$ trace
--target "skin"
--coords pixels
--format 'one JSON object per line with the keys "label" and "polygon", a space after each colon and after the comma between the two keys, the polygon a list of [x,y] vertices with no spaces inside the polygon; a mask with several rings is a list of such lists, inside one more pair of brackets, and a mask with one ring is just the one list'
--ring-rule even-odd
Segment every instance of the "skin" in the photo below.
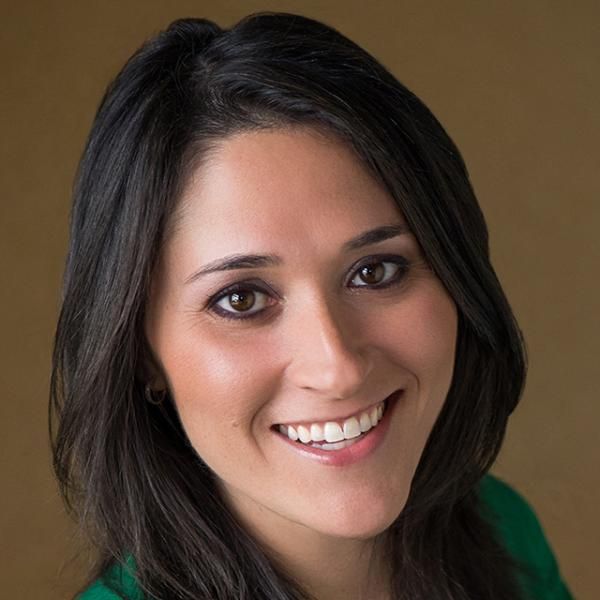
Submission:
{"label": "skin", "polygon": [[[190,176],[156,271],[146,319],[146,334],[157,363],[154,388],[168,386],[192,446],[219,478],[221,493],[240,520],[307,589],[320,599],[387,597],[387,567],[374,550],[373,541],[395,520],[404,507],[424,445],[445,400],[452,379],[457,329],[456,306],[423,258],[417,239],[410,232],[351,251],[341,248],[346,241],[371,228],[406,223],[391,197],[368,173],[352,151],[338,140],[306,128],[245,132],[225,139]],[[383,399],[396,389],[405,389],[381,446],[361,461],[344,467],[325,466],[296,453],[271,430],[274,424],[342,418]],[[251,282],[263,291],[253,291],[255,318],[235,320],[218,315],[209,300],[234,283]],[[215,260],[235,253],[280,255],[281,264],[212,273],[189,281],[198,270]],[[385,269],[384,282],[394,279],[398,267],[389,259],[365,258],[384,253],[410,261],[409,268],[396,285],[383,288],[361,278],[360,267],[371,263]],[[220,308],[236,315],[235,299],[225,294],[217,301]]]}

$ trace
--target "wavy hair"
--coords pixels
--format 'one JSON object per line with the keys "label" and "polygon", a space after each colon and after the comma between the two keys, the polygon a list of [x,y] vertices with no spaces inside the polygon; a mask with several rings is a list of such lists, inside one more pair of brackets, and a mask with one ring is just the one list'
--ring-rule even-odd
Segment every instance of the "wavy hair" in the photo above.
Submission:
{"label": "wavy hair", "polygon": [[144,311],[155,264],[188,174],[217,141],[249,129],[306,126],[322,129],[352,147],[372,175],[388,190],[419,242],[429,264],[455,302],[459,317],[454,375],[448,396],[424,449],[405,508],[383,537],[393,565],[391,587],[395,600],[515,600],[519,595],[512,562],[481,513],[475,487],[499,454],[509,416],[520,399],[526,371],[526,355],[521,334],[490,262],[487,228],[459,151],[429,109],[372,56],[329,26],[299,15],[257,12],[227,30],[206,19],[180,19],[143,45],[130,59],[109,86],[97,112],[76,176],[62,307],[56,333],[51,384],[50,423],[55,469],[65,501],[98,551],[98,562],[89,576],[92,580],[112,565],[127,565],[132,559],[140,587],[149,598],[192,600],[297,600],[310,597],[238,523],[220,497],[212,473],[187,440],[171,398],[159,407],[144,400],[144,364],[149,352],[143,329]]}

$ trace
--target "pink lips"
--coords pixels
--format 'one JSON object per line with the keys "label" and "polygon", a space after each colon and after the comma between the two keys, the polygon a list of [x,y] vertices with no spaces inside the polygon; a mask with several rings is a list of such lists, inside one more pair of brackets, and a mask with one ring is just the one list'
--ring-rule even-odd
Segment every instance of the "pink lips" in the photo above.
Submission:
{"label": "pink lips", "polygon": [[337,450],[323,450],[291,440],[277,431],[276,433],[282,441],[287,443],[289,447],[303,456],[327,466],[347,466],[356,463],[374,452],[383,440],[388,429],[390,420],[397,401],[402,394],[402,390],[398,390],[386,399],[386,408],[383,417],[377,426],[367,432],[356,442],[350,446]]}

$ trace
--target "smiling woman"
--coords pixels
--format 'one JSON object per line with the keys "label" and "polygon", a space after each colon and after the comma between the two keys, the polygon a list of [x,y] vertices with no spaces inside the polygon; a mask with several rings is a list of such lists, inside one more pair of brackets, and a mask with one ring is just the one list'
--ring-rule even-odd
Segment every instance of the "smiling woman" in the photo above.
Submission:
{"label": "smiling woman", "polygon": [[[264,543],[291,558],[302,548],[316,548],[326,534],[338,550],[349,540],[369,538],[386,529],[402,511],[425,442],[447,394],[452,375],[456,334],[456,309],[446,290],[425,263],[415,237],[409,233],[392,198],[376,183],[346,146],[307,129],[242,132],[223,140],[191,178],[182,194],[177,229],[165,240],[146,314],[147,338],[159,367],[153,385],[172,393],[185,433],[200,457],[217,476],[221,495]],[[213,262],[235,250],[278,257],[252,264],[236,262],[202,277],[189,277],[200,263]],[[387,399],[384,421],[370,414],[368,429],[365,418]],[[365,432],[361,434],[359,420],[362,415]]]}
{"label": "smiling woman", "polygon": [[526,371],[520,333],[489,261],[486,227],[457,149],[428,109],[367,53],[329,27],[300,16],[264,13],[250,16],[227,31],[203,19],[178,20],[134,55],[109,89],[98,112],[78,174],[62,310],[56,340],[52,390],[55,466],[64,494],[100,553],[83,598],[244,599],[467,599],[570,598],[534,514],[517,494],[487,473],[501,447],[508,417],[518,402]]}

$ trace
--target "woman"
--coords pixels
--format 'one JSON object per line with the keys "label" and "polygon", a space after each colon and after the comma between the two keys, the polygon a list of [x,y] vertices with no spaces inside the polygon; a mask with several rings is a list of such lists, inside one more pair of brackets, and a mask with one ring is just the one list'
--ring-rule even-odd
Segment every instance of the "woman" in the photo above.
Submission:
{"label": "woman", "polygon": [[264,13],[250,16],[227,31],[203,19],[179,20],[141,48],[111,84],[98,112],[77,176],[63,306],[57,331],[51,402],[58,424],[54,440],[55,468],[65,497],[99,551],[99,561],[83,598],[243,599],[497,599],[570,597],[533,513],[511,488],[486,474],[500,449],[508,417],[518,402],[526,373],[521,335],[489,261],[487,231],[459,152],[428,109],[367,53],[329,27],[300,16]]}

